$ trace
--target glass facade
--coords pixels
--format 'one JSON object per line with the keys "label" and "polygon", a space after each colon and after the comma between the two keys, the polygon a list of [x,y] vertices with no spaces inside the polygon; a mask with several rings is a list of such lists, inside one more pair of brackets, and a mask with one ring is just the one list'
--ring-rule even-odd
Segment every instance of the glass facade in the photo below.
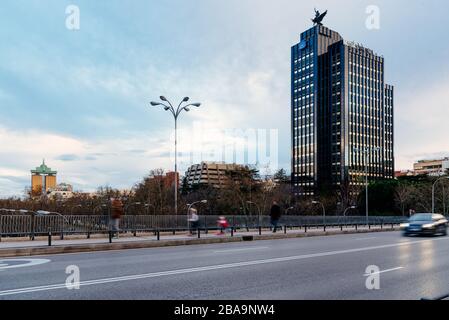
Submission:
{"label": "glass facade", "polygon": [[302,34],[300,43],[292,47],[292,182],[297,193],[301,195],[313,195],[321,188],[327,186],[337,186],[346,182],[353,184],[363,184],[366,166],[369,179],[384,178],[393,178],[394,167],[393,146],[393,87],[384,83],[384,58],[377,55],[370,50],[359,45],[345,42],[339,34],[323,26],[315,26]]}

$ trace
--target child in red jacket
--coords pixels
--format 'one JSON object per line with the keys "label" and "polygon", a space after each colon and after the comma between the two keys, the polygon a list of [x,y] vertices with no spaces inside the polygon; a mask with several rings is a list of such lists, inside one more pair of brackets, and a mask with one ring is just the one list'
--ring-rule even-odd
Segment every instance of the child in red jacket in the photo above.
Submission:
{"label": "child in red jacket", "polygon": [[222,235],[225,234],[225,231],[228,227],[229,229],[229,224],[225,217],[221,215],[217,221],[218,226],[220,229],[220,233],[219,231],[218,235]]}

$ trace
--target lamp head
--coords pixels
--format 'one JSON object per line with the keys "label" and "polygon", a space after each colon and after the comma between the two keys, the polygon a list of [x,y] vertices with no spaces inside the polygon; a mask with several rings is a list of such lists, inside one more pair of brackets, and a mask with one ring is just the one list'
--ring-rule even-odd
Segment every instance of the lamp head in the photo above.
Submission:
{"label": "lamp head", "polygon": [[206,200],[202,200],[201,203],[205,204],[209,201]]}
{"label": "lamp head", "polygon": [[160,96],[160,99],[163,101],[167,101],[167,100],[164,96]]}
{"label": "lamp head", "polygon": [[191,104],[192,106],[199,107],[201,106],[201,103],[195,103]]}
{"label": "lamp head", "polygon": [[189,101],[189,97],[185,97],[182,101],[184,102],[188,102]]}
{"label": "lamp head", "polygon": [[152,101],[152,102],[149,103],[153,106],[157,106],[161,104],[160,103]]}
{"label": "lamp head", "polygon": [[183,109],[187,112],[191,111],[190,110],[190,108],[186,107]]}
{"label": "lamp head", "polygon": [[168,111],[170,109],[167,105],[164,109],[166,111]]}

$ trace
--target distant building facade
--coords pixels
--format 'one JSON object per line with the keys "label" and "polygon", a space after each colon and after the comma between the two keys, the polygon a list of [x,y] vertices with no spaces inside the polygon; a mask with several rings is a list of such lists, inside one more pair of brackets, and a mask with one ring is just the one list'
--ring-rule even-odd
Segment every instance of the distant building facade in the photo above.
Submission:
{"label": "distant building facade", "polygon": [[164,175],[156,175],[150,178],[149,181],[152,182],[157,182],[161,183],[165,188],[175,187],[174,186],[176,182],[177,184],[178,189],[180,185],[179,177],[179,173],[172,172],[168,172]]}
{"label": "distant building facade", "polygon": [[411,176],[416,176],[416,175],[415,171],[411,170],[402,170],[398,171],[394,171],[396,172],[394,174],[395,178]]}
{"label": "distant building facade", "polygon": [[48,193],[49,190],[55,188],[57,184],[57,171],[54,171],[45,164],[45,159],[40,166],[33,170],[31,170],[31,191],[33,195],[40,195]]}
{"label": "distant building facade", "polygon": [[413,164],[415,174],[418,175],[440,175],[446,173],[448,173],[449,167],[449,157],[446,157],[448,158],[433,160],[421,160]]}
{"label": "distant building facade", "polygon": [[60,200],[64,200],[73,197],[74,193],[73,192],[73,188],[70,184],[62,183],[60,184],[59,184],[54,188],[49,189],[48,194],[49,197]]}
{"label": "distant building facade", "polygon": [[202,162],[202,163],[193,165],[189,167],[185,174],[185,180],[188,187],[201,186],[210,186],[218,188],[221,188],[225,186],[230,182],[227,173],[228,172],[243,170],[247,169],[247,167],[242,165],[236,164],[230,164],[222,162]]}

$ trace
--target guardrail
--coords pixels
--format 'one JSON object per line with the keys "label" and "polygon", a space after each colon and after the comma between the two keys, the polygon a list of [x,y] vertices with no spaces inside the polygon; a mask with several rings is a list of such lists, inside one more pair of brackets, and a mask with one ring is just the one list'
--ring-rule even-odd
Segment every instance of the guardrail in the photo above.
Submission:
{"label": "guardrail", "polygon": [[[40,216],[36,215],[3,215],[0,210],[0,237],[7,237],[28,236],[33,240],[35,236],[48,234],[59,235],[63,240],[64,234],[87,234],[87,238],[96,233],[108,233],[110,229],[110,218],[104,215],[100,216],[72,215],[65,216],[55,215]],[[124,215],[120,221],[120,231],[133,233],[142,232],[173,231],[171,232],[190,230],[186,215],[152,215],[130,216]],[[333,216],[327,216],[324,222],[323,216],[289,216],[285,215],[280,218],[280,225],[287,228],[322,228],[339,226],[344,227],[366,225],[366,217],[362,216],[351,217]],[[257,229],[270,227],[270,216],[243,216],[237,215],[227,217],[229,223],[232,230],[241,229]],[[369,217],[369,226],[380,225],[396,225],[408,220],[404,217],[374,217]],[[201,216],[199,227],[203,230],[217,229],[217,221],[219,216]]]}

